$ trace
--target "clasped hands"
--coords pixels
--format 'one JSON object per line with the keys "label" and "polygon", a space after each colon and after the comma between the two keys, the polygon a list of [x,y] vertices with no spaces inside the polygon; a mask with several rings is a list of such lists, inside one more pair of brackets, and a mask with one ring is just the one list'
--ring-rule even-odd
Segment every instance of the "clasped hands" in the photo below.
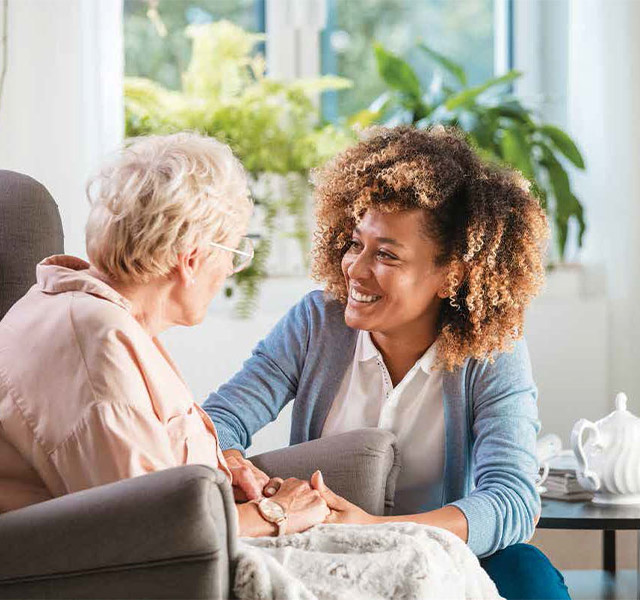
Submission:
{"label": "clasped hands", "polygon": [[320,471],[316,471],[308,482],[294,478],[284,479],[276,477],[271,478],[245,458],[238,450],[226,450],[224,454],[231,474],[234,496],[237,502],[242,502],[267,497],[271,497],[287,510],[288,518],[287,533],[295,533],[303,531],[319,523],[355,523],[362,524],[375,522],[375,517],[336,494],[325,485]]}

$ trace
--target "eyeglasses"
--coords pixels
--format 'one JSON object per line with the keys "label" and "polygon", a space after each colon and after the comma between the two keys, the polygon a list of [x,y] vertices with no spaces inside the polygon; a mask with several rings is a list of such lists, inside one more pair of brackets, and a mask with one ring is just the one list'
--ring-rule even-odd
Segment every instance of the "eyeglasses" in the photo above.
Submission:
{"label": "eyeglasses", "polygon": [[254,256],[254,246],[252,240],[247,237],[242,237],[237,249],[234,249],[218,243],[213,242],[209,242],[210,246],[233,252],[232,270],[232,274],[235,274],[247,268],[251,262]]}

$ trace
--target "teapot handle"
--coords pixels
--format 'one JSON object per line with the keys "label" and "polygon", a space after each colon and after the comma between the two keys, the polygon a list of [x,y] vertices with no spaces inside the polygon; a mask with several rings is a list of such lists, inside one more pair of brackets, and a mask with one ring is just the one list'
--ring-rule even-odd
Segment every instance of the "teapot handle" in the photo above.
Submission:
{"label": "teapot handle", "polygon": [[589,469],[582,441],[584,431],[591,431],[594,435],[594,445],[602,448],[600,432],[594,423],[586,419],[580,419],[574,426],[571,435],[571,444],[576,457],[578,464],[577,474],[581,480],[581,485],[590,491],[597,492],[601,484],[599,476],[593,471]]}

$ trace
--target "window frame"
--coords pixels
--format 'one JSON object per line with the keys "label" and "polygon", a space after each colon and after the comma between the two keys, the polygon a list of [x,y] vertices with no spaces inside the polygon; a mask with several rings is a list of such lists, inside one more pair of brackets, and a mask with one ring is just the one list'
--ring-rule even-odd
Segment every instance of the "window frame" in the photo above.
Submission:
{"label": "window frame", "polygon": [[[259,0],[265,4],[266,61],[268,74],[273,77],[286,80],[321,76],[324,67],[330,65],[327,71],[335,74],[335,57],[330,48],[330,35],[335,22],[336,0]],[[515,60],[514,29],[515,25],[515,0],[494,0],[494,75],[501,75],[514,68]],[[339,118],[337,107],[337,92],[324,92],[321,106],[322,120],[334,122]]]}

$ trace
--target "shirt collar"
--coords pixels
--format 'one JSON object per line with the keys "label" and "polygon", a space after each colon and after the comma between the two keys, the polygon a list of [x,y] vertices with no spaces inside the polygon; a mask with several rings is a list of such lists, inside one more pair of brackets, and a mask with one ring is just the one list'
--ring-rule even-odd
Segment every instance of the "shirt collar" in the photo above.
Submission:
{"label": "shirt collar", "polygon": [[66,255],[55,255],[45,259],[37,265],[36,270],[37,285],[46,293],[53,294],[76,291],[87,293],[110,301],[130,312],[132,307],[130,302],[109,285],[89,273],[89,263],[77,257]]}
{"label": "shirt collar", "polygon": [[[356,360],[359,362],[365,362],[377,357],[383,362],[383,357],[373,342],[371,338],[370,332],[362,330],[359,332],[356,349]],[[438,340],[436,340],[425,352],[416,363],[426,374],[430,374],[434,365],[437,354],[437,346]]]}
{"label": "shirt collar", "polygon": [[359,362],[365,362],[377,357],[382,360],[382,356],[371,339],[370,332],[361,330],[359,333],[356,350],[356,357]]}
{"label": "shirt collar", "polygon": [[430,374],[432,372],[437,356],[437,349],[438,339],[436,339],[417,362],[421,368],[426,374]]}

